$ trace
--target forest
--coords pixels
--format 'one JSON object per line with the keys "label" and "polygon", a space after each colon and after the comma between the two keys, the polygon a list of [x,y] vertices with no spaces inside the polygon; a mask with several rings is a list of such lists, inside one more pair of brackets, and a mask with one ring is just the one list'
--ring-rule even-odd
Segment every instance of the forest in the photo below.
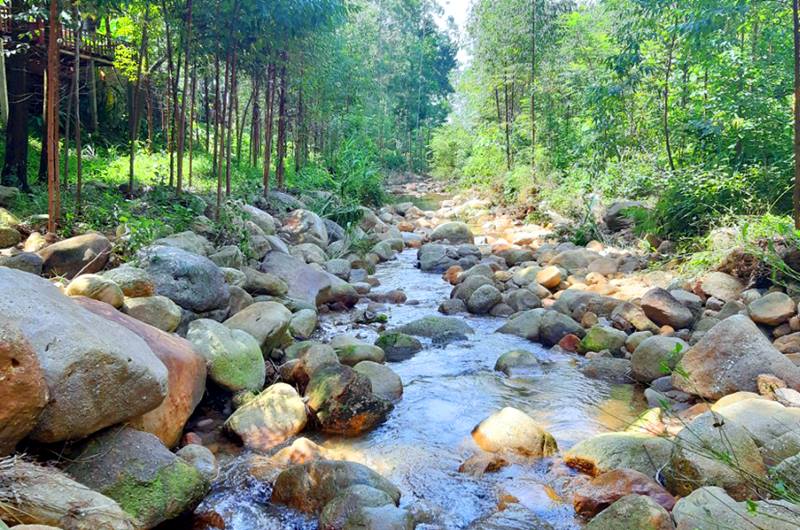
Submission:
{"label": "forest", "polygon": [[0,442],[0,530],[794,530],[800,527],[800,0],[0,0]]}

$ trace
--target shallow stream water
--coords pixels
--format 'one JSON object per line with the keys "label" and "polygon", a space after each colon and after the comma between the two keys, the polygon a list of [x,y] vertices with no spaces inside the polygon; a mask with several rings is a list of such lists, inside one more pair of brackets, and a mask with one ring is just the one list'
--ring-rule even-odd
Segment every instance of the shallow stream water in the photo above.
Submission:
{"label": "shallow stream water", "polygon": [[[621,429],[641,411],[641,403],[630,385],[613,385],[584,377],[578,369],[576,356],[554,352],[521,338],[495,333],[504,320],[491,317],[465,316],[464,320],[476,331],[467,340],[438,348],[426,343],[426,348],[409,360],[389,365],[403,380],[404,396],[382,426],[362,437],[353,439],[308,436],[342,458],[366,464],[395,483],[402,491],[401,505],[424,511],[433,523],[418,528],[464,529],[473,521],[496,510],[498,499],[511,496],[558,529],[579,528],[570,500],[570,492],[564,489],[566,469],[556,460],[517,462],[501,470],[478,477],[458,472],[459,466],[477,450],[469,433],[477,423],[506,405],[524,410],[553,434],[562,451],[594,433]],[[226,530],[315,529],[315,521],[269,504],[269,486],[250,478],[247,472],[247,453],[223,461],[223,477],[200,510],[215,510],[225,521]],[[376,275],[381,283],[376,292],[402,288],[417,303],[386,306],[389,328],[436,313],[439,302],[449,297],[451,287],[437,274],[422,273],[416,266],[416,250],[407,250],[396,259],[379,266]],[[524,376],[509,377],[493,370],[496,359],[506,351],[525,348],[538,356],[543,365]],[[333,315],[323,318],[321,340],[342,333],[355,334],[369,341],[376,337],[374,330],[350,324],[348,314]]]}

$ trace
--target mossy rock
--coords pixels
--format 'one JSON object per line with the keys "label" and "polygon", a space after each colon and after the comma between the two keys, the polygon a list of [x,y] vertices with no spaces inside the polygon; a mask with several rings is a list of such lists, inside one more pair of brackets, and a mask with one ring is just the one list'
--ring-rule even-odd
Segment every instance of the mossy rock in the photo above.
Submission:
{"label": "mossy rock", "polygon": [[394,332],[429,338],[436,344],[443,345],[454,341],[465,340],[467,336],[474,333],[473,329],[461,319],[449,317],[435,316],[427,316],[404,325],[394,330]]}
{"label": "mossy rock", "polygon": [[613,353],[618,353],[625,344],[627,337],[626,333],[611,327],[598,325],[592,327],[587,333],[580,343],[580,351],[584,353],[589,352],[599,352],[607,349]]}
{"label": "mossy rock", "polygon": [[375,343],[375,345],[381,348],[385,353],[386,362],[399,362],[410,358],[423,349],[422,343],[415,337],[403,333],[395,332],[388,332],[379,336]]}

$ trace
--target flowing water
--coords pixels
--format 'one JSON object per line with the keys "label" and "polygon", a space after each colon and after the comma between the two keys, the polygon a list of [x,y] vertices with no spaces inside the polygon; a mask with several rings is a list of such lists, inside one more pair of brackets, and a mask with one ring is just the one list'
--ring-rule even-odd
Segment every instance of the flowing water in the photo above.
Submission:
{"label": "flowing water", "polygon": [[[495,512],[499,499],[511,496],[558,529],[578,528],[564,477],[570,473],[557,460],[519,461],[501,470],[478,477],[458,472],[459,465],[477,450],[469,433],[477,423],[504,406],[513,406],[526,412],[553,433],[562,451],[594,433],[620,429],[641,411],[642,405],[632,386],[614,385],[584,377],[577,367],[577,357],[549,350],[520,338],[494,333],[504,320],[491,317],[465,316],[464,320],[476,331],[468,340],[441,347],[430,346],[407,361],[389,364],[404,381],[404,396],[384,424],[361,438],[310,437],[334,452],[338,458],[356,461],[369,466],[396,484],[403,493],[401,504],[424,512],[433,523],[419,528],[464,528],[477,518]],[[315,528],[315,521],[268,504],[270,486],[249,477],[247,470],[248,454],[241,454],[223,463],[223,478],[200,509],[216,511],[225,521],[227,530],[293,529]],[[397,259],[379,266],[376,274],[382,285],[375,290],[403,289],[414,303],[387,306],[388,328],[436,313],[437,304],[449,296],[450,287],[438,274],[422,273],[416,266],[416,251],[406,250]],[[535,353],[542,362],[541,367],[523,376],[508,377],[493,370],[496,359],[506,351],[523,348]],[[377,336],[370,328],[350,324],[347,315],[330,315],[322,321],[322,339],[343,333],[355,334],[367,340]]]}

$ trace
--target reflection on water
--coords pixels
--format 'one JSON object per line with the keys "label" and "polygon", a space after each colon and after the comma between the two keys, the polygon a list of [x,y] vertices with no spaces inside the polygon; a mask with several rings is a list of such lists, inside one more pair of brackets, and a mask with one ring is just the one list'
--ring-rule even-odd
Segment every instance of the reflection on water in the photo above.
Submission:
{"label": "reflection on water", "polygon": [[451,198],[449,195],[441,193],[432,193],[434,192],[424,193],[421,192],[413,195],[393,195],[395,203],[411,202],[423,211],[436,211],[440,208],[443,201]]}
{"label": "reflection on water", "polygon": [[[476,518],[494,511],[501,499],[514,498],[559,529],[577,528],[568,492],[563,491],[563,478],[550,470],[551,461],[517,463],[479,478],[458,472],[459,465],[477,449],[469,433],[476,424],[503,406],[519,407],[552,432],[562,450],[595,433],[622,428],[641,411],[640,401],[631,386],[610,384],[585,378],[578,369],[574,356],[553,352],[520,338],[494,333],[503,321],[492,317],[464,316],[464,320],[476,331],[468,340],[441,348],[429,347],[407,361],[390,365],[401,377],[405,386],[404,395],[385,424],[363,437],[355,439],[313,437],[339,457],[368,465],[395,483],[403,491],[402,505],[422,508],[438,523],[429,528],[463,528]],[[215,494],[205,504],[225,517],[228,529],[314,528],[314,523],[267,505],[268,487],[247,477],[242,467],[246,457],[239,457],[228,465],[228,479],[215,489]],[[415,251],[406,251],[396,260],[378,267],[379,290],[402,289],[419,305],[387,306],[390,327],[435,313],[440,301],[449,296],[450,287],[437,275],[423,273],[415,268]],[[498,356],[511,349],[528,349],[543,362],[540,368],[523,377],[509,378],[492,369]],[[355,331],[327,320],[324,327],[326,335]],[[371,339],[376,334],[364,327],[357,331]]]}

